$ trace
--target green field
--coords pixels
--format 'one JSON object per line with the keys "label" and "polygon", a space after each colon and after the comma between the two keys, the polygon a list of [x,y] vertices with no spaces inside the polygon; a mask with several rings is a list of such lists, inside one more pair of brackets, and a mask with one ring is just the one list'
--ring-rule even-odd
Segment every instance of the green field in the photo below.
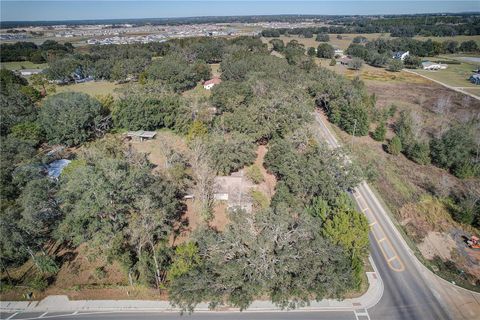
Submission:
{"label": "green field", "polygon": [[90,82],[75,84],[61,86],[57,86],[56,89],[57,93],[64,92],[81,92],[86,93],[92,96],[111,94],[114,95],[118,95],[117,89],[121,88],[125,85],[117,84],[112,82],[104,81],[94,81]]}
{"label": "green field", "polygon": [[45,63],[41,64],[35,64],[29,61],[19,61],[17,62],[3,62],[1,63],[1,67],[9,70],[30,69],[44,69],[48,67],[48,64]]}

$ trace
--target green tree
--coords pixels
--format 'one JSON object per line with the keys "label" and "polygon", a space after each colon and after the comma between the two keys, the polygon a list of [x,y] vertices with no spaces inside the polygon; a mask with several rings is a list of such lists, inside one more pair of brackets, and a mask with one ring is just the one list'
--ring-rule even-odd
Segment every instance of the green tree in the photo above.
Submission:
{"label": "green tree", "polygon": [[172,262],[169,268],[168,275],[168,281],[175,281],[175,279],[187,274],[196,268],[201,262],[201,258],[199,254],[197,245],[193,242],[186,242],[176,247]]}
{"label": "green tree", "polygon": [[317,56],[316,55],[316,51],[314,47],[309,47],[307,52],[308,56],[313,57]]}
{"label": "green tree", "polygon": [[462,42],[459,48],[459,51],[464,52],[478,52],[479,50],[478,43],[473,40],[470,40]]}
{"label": "green tree", "polygon": [[387,70],[395,72],[397,72],[403,69],[404,65],[403,61],[399,59],[391,59],[389,62],[388,67],[387,65]]}
{"label": "green tree", "polygon": [[137,93],[132,95],[128,95],[114,103],[112,109],[112,117],[114,126],[118,128],[123,128],[131,130],[156,130],[162,128],[169,128],[184,132],[190,121],[189,112],[183,101],[178,95],[168,94],[161,94],[157,95]]}
{"label": "green tree", "polygon": [[[231,222],[224,232],[220,233],[207,229],[201,230],[196,237],[199,254],[203,261],[195,268],[173,280],[169,289],[169,295],[172,302],[183,309],[191,311],[201,301],[210,301],[211,308],[224,304],[246,309],[259,294],[267,295],[278,306],[291,308],[303,305],[313,298],[318,299],[341,296],[347,289],[352,287],[353,276],[348,259],[341,248],[325,240],[319,233],[320,226],[318,221],[307,215],[296,215],[284,208],[275,210],[269,209],[261,210],[253,214],[238,210],[230,215]],[[190,290],[184,290],[187,285]]]}
{"label": "green tree", "polygon": [[455,172],[455,168],[461,169],[456,172],[464,171],[465,174],[469,171],[468,162],[473,164],[474,156],[476,149],[476,145],[472,128],[468,126],[455,126],[446,131],[440,138],[433,139],[431,143],[431,154],[433,163],[438,166]]}
{"label": "green tree", "polygon": [[334,57],[334,48],[329,44],[327,43],[323,43],[319,45],[317,49],[317,57],[322,58],[330,59]]}
{"label": "green tree", "polygon": [[372,136],[374,140],[379,141],[381,142],[385,140],[386,131],[387,131],[385,124],[385,123],[382,122],[381,124],[377,126],[377,127],[373,133]]}
{"label": "green tree", "polygon": [[230,134],[226,136],[218,135],[210,135],[207,140],[207,147],[213,167],[217,172],[218,174],[227,175],[242,168],[246,165],[252,164],[256,156],[256,145],[249,141],[248,136],[236,133],[234,134]]}
{"label": "green tree", "polygon": [[399,136],[394,136],[389,142],[387,148],[388,153],[389,153],[396,156],[399,155],[402,150],[402,145],[401,140],[397,137]]}
{"label": "green tree", "polygon": [[353,59],[348,62],[348,68],[354,70],[360,70],[363,64],[363,60],[359,58],[354,57]]}
{"label": "green tree", "polygon": [[92,138],[97,134],[102,134],[101,127],[102,123],[107,115],[105,111],[97,100],[84,93],[69,92],[65,92],[47,98],[40,109],[39,116],[39,122],[45,134],[46,138],[50,143],[55,144],[63,143],[69,145],[77,145]]}
{"label": "green tree", "polygon": [[330,40],[330,38],[328,34],[322,33],[318,33],[316,37],[316,41],[321,42],[329,42]]}
{"label": "green tree", "polygon": [[284,40],[278,39],[274,39],[270,40],[270,42],[272,44],[273,50],[274,50],[278,52],[283,52],[284,48],[285,50],[285,45],[283,41]]}

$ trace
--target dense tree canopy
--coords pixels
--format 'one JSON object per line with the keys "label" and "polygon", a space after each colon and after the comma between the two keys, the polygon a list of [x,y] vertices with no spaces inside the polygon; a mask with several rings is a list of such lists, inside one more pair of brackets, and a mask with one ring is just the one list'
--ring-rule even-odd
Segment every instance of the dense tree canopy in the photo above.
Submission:
{"label": "dense tree canopy", "polygon": [[65,92],[47,98],[40,109],[39,116],[39,122],[45,133],[47,139],[50,143],[57,144],[77,145],[92,138],[97,134],[103,134],[102,125],[106,120],[106,112],[98,101],[88,95],[83,93]]}

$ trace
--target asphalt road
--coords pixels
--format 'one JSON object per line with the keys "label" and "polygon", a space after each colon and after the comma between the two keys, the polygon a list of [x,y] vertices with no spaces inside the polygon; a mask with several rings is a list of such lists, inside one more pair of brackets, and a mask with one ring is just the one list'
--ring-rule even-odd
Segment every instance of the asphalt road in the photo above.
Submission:
{"label": "asphalt road", "polygon": [[[324,311],[326,312],[262,312],[254,313],[244,312],[224,313],[220,312],[216,313],[198,313],[181,315],[177,313],[147,312],[120,312],[96,313],[58,314],[59,313],[46,314],[40,318],[41,314],[25,313],[17,315],[10,319],[33,319],[86,320],[102,319],[105,320],[131,320],[149,320],[153,319],[160,320],[221,320],[225,319],[232,320],[280,320],[284,319],[313,320],[328,320],[332,319],[339,320],[356,320],[354,312]],[[12,314],[2,314],[2,319],[7,319]]]}
{"label": "asphalt road", "polygon": [[[440,296],[436,296],[420,273],[415,262],[401,241],[397,232],[387,218],[387,213],[370,188],[366,183],[362,183],[353,194],[359,209],[366,214],[371,226],[370,239],[370,252],[384,284],[384,293],[378,304],[368,310],[371,319],[388,320],[386,319],[405,320],[415,319],[436,320],[451,319],[442,302]],[[320,115],[316,114],[316,119],[322,134],[332,148],[341,147],[325,124]]]}

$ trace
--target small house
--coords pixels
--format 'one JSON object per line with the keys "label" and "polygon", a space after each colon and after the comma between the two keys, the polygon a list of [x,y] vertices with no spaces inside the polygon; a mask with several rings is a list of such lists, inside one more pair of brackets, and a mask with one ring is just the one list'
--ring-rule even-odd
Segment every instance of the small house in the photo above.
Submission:
{"label": "small house", "polygon": [[140,140],[141,141],[153,139],[155,137],[156,133],[155,131],[145,131],[139,130],[141,131],[130,131],[126,133],[126,136],[130,139]]}
{"label": "small house", "polygon": [[405,58],[409,56],[409,51],[403,52],[405,51],[398,51],[397,53],[396,51],[392,57],[394,59],[405,60]]}
{"label": "small house", "polygon": [[217,77],[216,77],[204,82],[203,87],[207,90],[209,90],[213,88],[213,86],[214,86],[221,83],[221,79]]}

